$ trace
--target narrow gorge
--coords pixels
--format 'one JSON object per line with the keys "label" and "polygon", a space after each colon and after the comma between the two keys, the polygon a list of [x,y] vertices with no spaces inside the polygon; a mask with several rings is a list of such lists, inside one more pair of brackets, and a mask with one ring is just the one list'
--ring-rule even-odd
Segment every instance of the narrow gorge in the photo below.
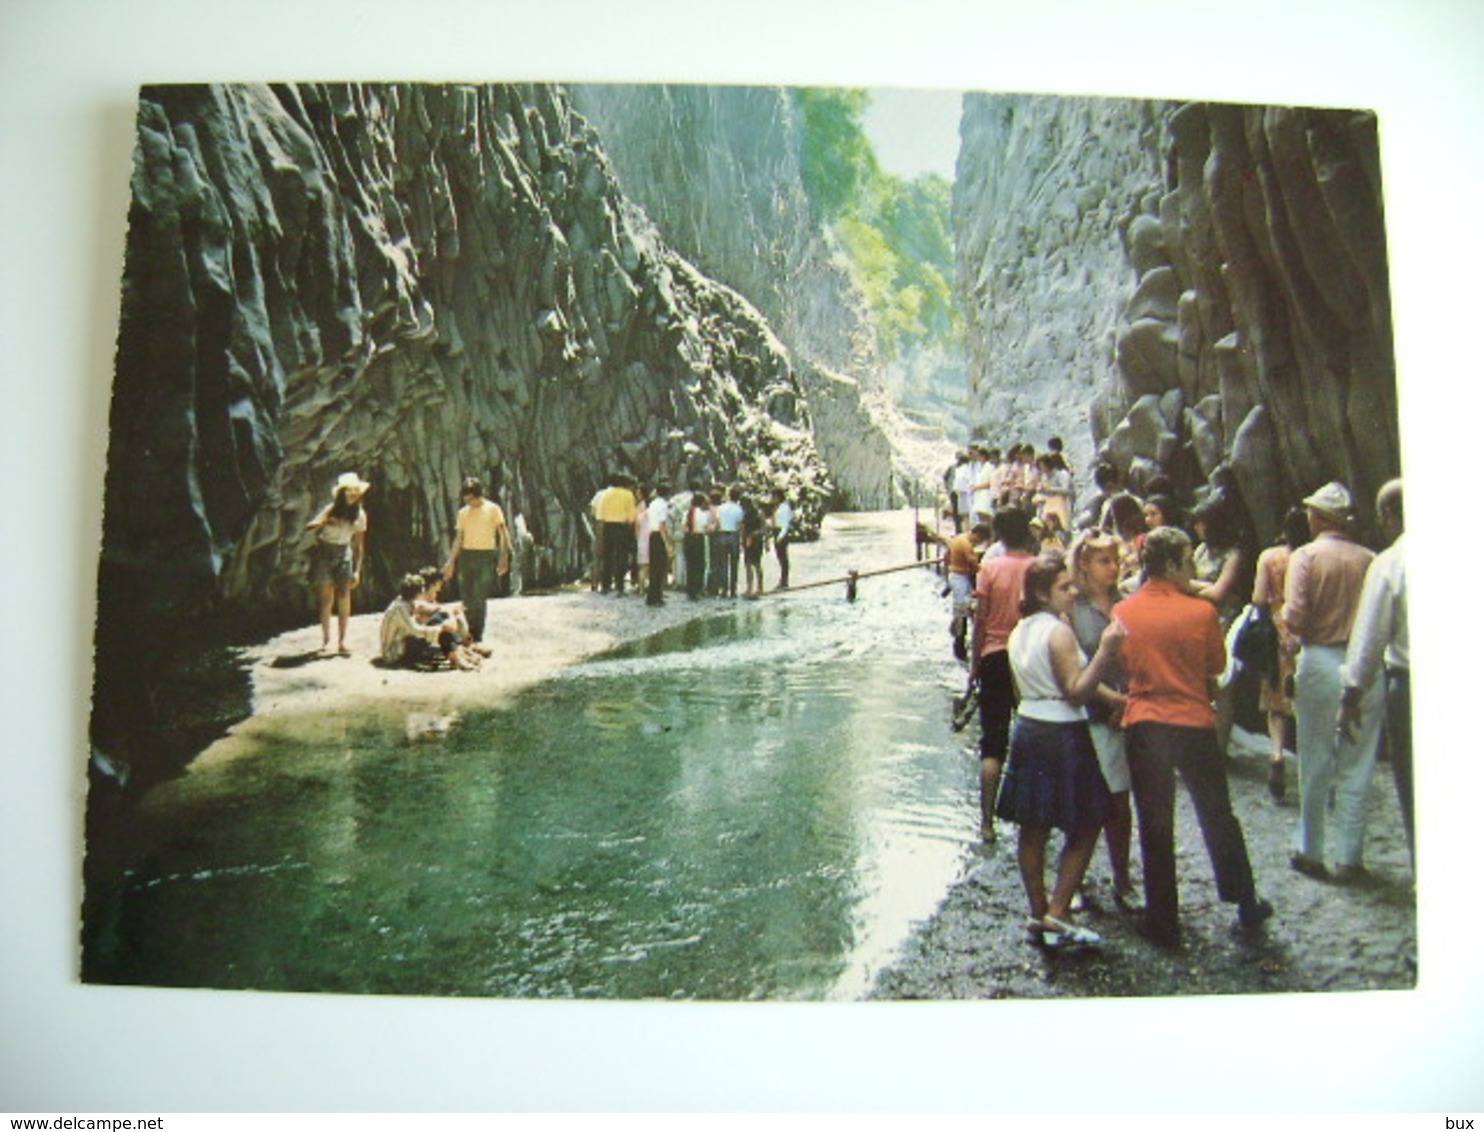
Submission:
{"label": "narrow gorge", "polygon": [[[1366,112],[969,93],[963,100],[957,172],[935,225],[933,186],[870,180],[875,227],[825,206],[810,108],[847,109],[775,87],[356,84],[149,86],[140,95],[104,507],[92,740],[156,776],[171,773],[199,742],[179,717],[200,686],[182,671],[183,643],[248,639],[309,617],[304,526],[347,469],[371,480],[369,559],[357,609],[378,609],[401,572],[445,554],[460,478],[477,473],[529,534],[526,585],[565,584],[587,568],[589,500],[612,470],[683,485],[720,479],[793,491],[808,529],[830,508],[875,509],[926,500],[957,439],[1034,443],[1061,434],[1082,477],[1103,457],[1141,483],[1165,473],[1191,501],[1220,466],[1232,468],[1262,538],[1270,536],[1285,505],[1331,477],[1346,480],[1362,500],[1400,468],[1376,118]],[[932,271],[951,258],[941,295]]]}
{"label": "narrow gorge", "polygon": [[1263,543],[1275,534],[1284,509],[1329,479],[1342,479],[1363,502],[1401,468],[1376,117],[1365,111],[973,94],[966,97],[954,208],[975,428],[997,440],[1063,434],[1080,467],[1105,457],[1138,485],[1166,473],[1187,502],[1202,492],[1218,466],[1231,467]]}

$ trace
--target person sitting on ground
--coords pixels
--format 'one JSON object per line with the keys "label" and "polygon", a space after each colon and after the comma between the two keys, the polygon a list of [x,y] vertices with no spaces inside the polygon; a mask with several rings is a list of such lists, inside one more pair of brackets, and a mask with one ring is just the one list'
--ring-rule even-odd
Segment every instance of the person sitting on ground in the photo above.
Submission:
{"label": "person sitting on ground", "polygon": [[[1032,940],[1050,946],[1065,944],[1097,945],[1101,938],[1093,931],[1070,923],[1071,907],[1109,813],[1109,794],[1092,740],[1084,705],[1101,691],[1100,678],[1118,656],[1123,630],[1116,622],[1105,628],[1091,662],[1087,660],[1065,619],[1072,609],[1077,590],[1061,554],[1042,554],[1023,574],[1022,618],[1009,636],[1007,651],[1020,696],[1010,746],[1010,755],[996,809],[999,817],[1019,824],[1018,866],[1031,910],[1027,930]],[[1046,849],[1051,828],[1063,830],[1065,838],[1052,891],[1048,895],[1045,880]]]}
{"label": "person sitting on ground", "polygon": [[493,650],[488,644],[473,641],[468,621],[466,609],[463,602],[440,602],[439,598],[445,581],[440,567],[428,566],[419,571],[425,586],[414,604],[414,614],[421,623],[449,627],[460,639],[460,647],[468,648],[484,657],[492,655]]}
{"label": "person sitting on ground", "polygon": [[455,631],[443,624],[427,624],[417,620],[415,603],[424,590],[424,581],[421,575],[413,573],[402,577],[398,593],[383,615],[381,626],[381,663],[388,667],[421,667],[433,665],[445,658],[453,668],[469,670],[478,666],[478,657],[460,648],[460,639]]}

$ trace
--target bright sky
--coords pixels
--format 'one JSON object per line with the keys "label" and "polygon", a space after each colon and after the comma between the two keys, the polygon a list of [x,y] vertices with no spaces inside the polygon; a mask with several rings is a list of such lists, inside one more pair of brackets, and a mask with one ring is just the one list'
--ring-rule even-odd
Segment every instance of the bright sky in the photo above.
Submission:
{"label": "bright sky", "polygon": [[958,132],[962,95],[960,91],[936,91],[887,88],[872,88],[871,103],[864,114],[863,123],[883,169],[909,180],[925,172],[935,172],[953,181],[959,142]]}

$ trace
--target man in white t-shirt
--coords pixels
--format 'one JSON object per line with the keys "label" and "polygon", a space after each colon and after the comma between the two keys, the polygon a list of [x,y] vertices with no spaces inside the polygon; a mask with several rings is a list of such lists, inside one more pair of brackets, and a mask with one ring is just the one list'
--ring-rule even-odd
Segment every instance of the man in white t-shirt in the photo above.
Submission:
{"label": "man in white t-shirt", "polygon": [[646,604],[652,606],[663,606],[664,594],[672,553],[670,526],[671,510],[668,498],[670,491],[669,485],[662,483],[656,487],[654,494],[648,504],[649,532],[649,575]]}
{"label": "man in white t-shirt", "polygon": [[719,584],[720,595],[736,599],[741,547],[741,529],[744,513],[740,500],[742,493],[740,487],[735,485],[728,490],[728,499],[717,508],[718,528],[716,547],[720,557]]}
{"label": "man in white t-shirt", "polygon": [[780,578],[777,589],[787,589],[789,585],[789,557],[788,550],[791,540],[793,508],[782,489],[774,489],[772,496],[774,504],[773,525],[775,532],[775,554],[780,570]]}

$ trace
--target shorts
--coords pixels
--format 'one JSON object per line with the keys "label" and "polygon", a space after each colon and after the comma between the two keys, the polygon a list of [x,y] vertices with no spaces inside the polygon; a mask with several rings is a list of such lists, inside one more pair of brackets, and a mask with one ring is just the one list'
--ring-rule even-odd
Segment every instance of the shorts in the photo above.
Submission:
{"label": "shorts", "polygon": [[317,542],[310,548],[309,580],[315,587],[349,582],[353,575],[353,558],[350,544],[340,544]]}
{"label": "shorts", "polygon": [[955,617],[966,615],[973,606],[973,598],[974,578],[968,575],[950,572],[948,576],[948,584],[952,597],[952,611]]}

